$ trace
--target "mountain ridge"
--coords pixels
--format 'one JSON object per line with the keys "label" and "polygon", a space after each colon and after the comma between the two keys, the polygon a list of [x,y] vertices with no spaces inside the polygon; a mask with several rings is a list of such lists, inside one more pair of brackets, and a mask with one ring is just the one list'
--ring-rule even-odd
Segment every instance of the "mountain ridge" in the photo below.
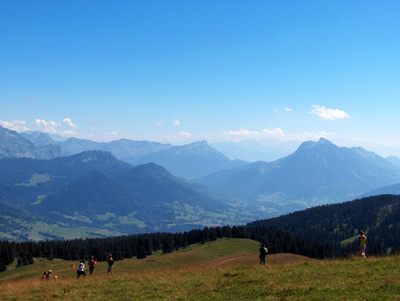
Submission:
{"label": "mountain ridge", "polygon": [[168,149],[152,153],[144,156],[139,159],[131,160],[126,160],[134,164],[144,164],[152,162],[165,167],[174,175],[190,179],[206,175],[219,170],[228,169],[232,166],[243,164],[247,164],[247,162],[234,161],[234,163],[224,155],[218,151],[210,147],[206,141],[200,141],[181,146],[174,146]]}
{"label": "mountain ridge", "polygon": [[16,132],[16,131],[9,130],[1,126],[0,127],[0,159],[5,158],[21,158],[28,157],[26,158],[44,159],[50,159],[62,155],[62,150],[60,146],[56,145],[36,145]]}
{"label": "mountain ridge", "polygon": [[[400,170],[379,156],[364,150],[339,147],[324,138],[317,142],[307,141],[300,145],[297,151],[281,159],[271,162],[255,162],[244,167],[225,171],[221,171],[194,181],[231,197],[238,197],[249,202],[256,202],[270,204],[275,203],[278,208],[286,202],[288,207],[293,206],[298,209],[303,209],[300,203],[306,200],[312,205],[344,201],[355,198],[364,192],[374,188],[400,182]],[[372,162],[364,157],[373,157]]]}
{"label": "mountain ridge", "polygon": [[[221,199],[215,199],[202,193],[199,187],[175,177],[163,167],[152,163],[134,166],[119,160],[110,152],[97,151],[88,151],[68,157],[61,157],[49,160],[21,159],[0,159],[0,179],[7,179],[0,182],[0,194],[6,202],[13,203],[30,212],[41,220],[60,226],[65,224],[69,227],[95,228],[114,233],[138,233],[160,231],[178,231],[208,226],[239,223],[249,221],[249,214],[241,211]],[[12,177],[5,177],[9,173],[14,173]]]}

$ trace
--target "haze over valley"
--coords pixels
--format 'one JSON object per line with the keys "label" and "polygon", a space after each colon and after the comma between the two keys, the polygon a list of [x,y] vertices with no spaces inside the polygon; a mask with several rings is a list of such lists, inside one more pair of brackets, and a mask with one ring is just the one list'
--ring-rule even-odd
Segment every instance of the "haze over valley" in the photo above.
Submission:
{"label": "haze over valley", "polygon": [[[266,219],[317,206],[348,201],[375,194],[400,193],[400,168],[391,162],[395,162],[394,157],[385,159],[360,147],[354,148],[339,147],[325,139],[304,142],[292,154],[270,162],[263,161],[251,162],[240,160],[231,160],[204,141],[178,146],[147,141],[121,140],[104,143],[72,138],[57,142],[44,132],[19,133],[0,127],[1,154],[0,167],[0,189],[3,225],[2,237],[9,239],[38,239],[53,238],[58,239],[165,231],[174,232],[206,227],[244,224],[255,220]],[[12,226],[5,222],[9,218],[14,221]]]}

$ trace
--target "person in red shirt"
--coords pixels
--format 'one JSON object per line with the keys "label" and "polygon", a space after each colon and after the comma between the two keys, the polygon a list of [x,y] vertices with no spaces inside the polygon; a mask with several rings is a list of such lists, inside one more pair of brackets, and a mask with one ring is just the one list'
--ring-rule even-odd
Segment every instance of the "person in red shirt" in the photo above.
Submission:
{"label": "person in red shirt", "polygon": [[108,275],[109,275],[113,276],[113,272],[112,270],[114,263],[114,261],[112,257],[112,254],[109,254],[109,258],[107,259],[108,265],[108,271],[107,269]]}
{"label": "person in red shirt", "polygon": [[88,264],[89,264],[90,277],[91,276],[92,276],[94,272],[96,263],[97,263],[95,259],[94,260],[94,256],[91,256]]}

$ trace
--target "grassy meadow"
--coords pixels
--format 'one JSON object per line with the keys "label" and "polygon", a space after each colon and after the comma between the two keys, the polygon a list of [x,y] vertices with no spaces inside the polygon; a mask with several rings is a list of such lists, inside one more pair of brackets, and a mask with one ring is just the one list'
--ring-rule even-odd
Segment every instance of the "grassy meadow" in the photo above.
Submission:
{"label": "grassy meadow", "polygon": [[[106,262],[97,263],[94,276],[76,279],[76,268],[71,267],[75,262],[61,260],[45,261],[37,258],[34,265],[18,268],[11,264],[8,270],[0,274],[0,300],[47,300],[54,299],[79,300],[83,299],[98,300],[124,300],[128,299],[145,300],[153,299],[176,300],[281,300],[289,299],[304,300],[400,300],[400,278],[399,273],[400,257],[356,258],[341,260],[316,260],[291,254],[273,254],[267,256],[267,267],[258,266],[258,242],[245,239],[220,239],[212,242],[196,245],[168,254],[155,253],[145,259],[128,259],[116,262],[114,268],[114,276],[107,276]],[[48,269],[53,269],[53,276],[57,275],[60,279],[48,281],[39,278]]]}

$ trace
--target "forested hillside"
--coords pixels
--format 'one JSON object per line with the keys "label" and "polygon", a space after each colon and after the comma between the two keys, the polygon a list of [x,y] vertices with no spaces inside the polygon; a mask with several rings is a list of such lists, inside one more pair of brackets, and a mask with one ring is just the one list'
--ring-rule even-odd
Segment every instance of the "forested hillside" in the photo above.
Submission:
{"label": "forested hillside", "polygon": [[85,259],[92,255],[100,261],[104,261],[109,253],[112,253],[115,260],[134,257],[143,258],[155,251],[162,250],[165,254],[196,243],[202,243],[220,238],[248,238],[262,242],[266,244],[270,254],[279,253],[290,253],[308,256],[314,258],[328,258],[333,256],[333,250],[330,246],[302,239],[286,231],[275,227],[255,226],[250,227],[244,226],[231,227],[225,226],[223,227],[207,228],[181,233],[158,233],[134,235],[109,238],[61,241],[43,241],[38,243],[28,242],[19,243],[6,241],[0,242],[0,271],[4,271],[7,265],[18,259],[18,265],[25,265],[33,263],[33,258],[42,257],[50,259],[58,258],[74,260]]}
{"label": "forested hillside", "polygon": [[399,249],[400,243],[400,195],[379,195],[355,200],[339,204],[320,206],[282,216],[275,218],[253,222],[248,226],[276,226],[301,237],[311,240],[332,245],[336,251],[346,251],[349,247],[354,246],[360,230],[365,231],[368,239],[368,250],[371,252],[379,253],[381,249],[383,253]]}

